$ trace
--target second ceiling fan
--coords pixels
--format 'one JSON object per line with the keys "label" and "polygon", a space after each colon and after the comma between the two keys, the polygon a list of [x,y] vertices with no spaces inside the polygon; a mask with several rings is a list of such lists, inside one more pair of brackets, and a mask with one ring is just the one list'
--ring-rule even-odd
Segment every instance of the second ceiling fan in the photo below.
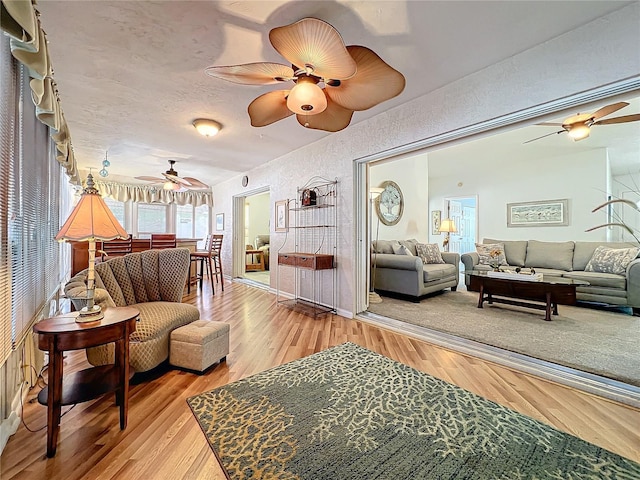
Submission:
{"label": "second ceiling fan", "polygon": [[147,181],[163,185],[163,189],[168,190],[180,191],[189,190],[205,190],[210,187],[197,179],[190,177],[180,177],[177,172],[173,167],[176,162],[175,160],[168,160],[170,167],[167,171],[162,173],[164,178],[149,176],[137,176],[136,179]]}
{"label": "second ceiling fan", "polygon": [[297,121],[304,127],[332,132],[341,130],[349,125],[354,111],[366,110],[401,93],[406,85],[404,76],[384,62],[374,51],[362,46],[345,46],[339,33],[333,26],[321,20],[313,18],[305,18],[290,25],[272,29],[269,33],[269,40],[273,46],[292,66],[268,62],[261,62],[229,66],[212,66],[204,70],[208,75],[236,83],[250,85],[266,85],[292,81],[296,84],[289,90],[277,90],[266,93],[253,100],[248,108],[252,126],[262,127],[296,114]]}
{"label": "second ceiling fan", "polygon": [[549,126],[562,127],[562,130],[555,131],[524,142],[525,144],[556,134],[567,133],[575,142],[589,137],[591,127],[598,125],[606,125],[640,121],[640,114],[634,114],[598,120],[613,113],[629,105],[627,102],[618,102],[603,107],[592,113],[580,114],[567,118],[561,123],[554,123],[548,122],[535,124],[541,126]]}

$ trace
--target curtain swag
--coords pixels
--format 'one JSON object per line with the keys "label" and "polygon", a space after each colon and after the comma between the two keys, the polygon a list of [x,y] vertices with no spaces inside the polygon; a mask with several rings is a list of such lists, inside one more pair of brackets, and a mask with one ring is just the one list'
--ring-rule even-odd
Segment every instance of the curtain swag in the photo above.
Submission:
{"label": "curtain swag", "polygon": [[50,135],[55,142],[57,151],[56,159],[66,170],[72,183],[79,183],[80,179],[68,129],[60,103],[60,99],[53,76],[45,34],[41,27],[36,8],[36,0],[0,0],[0,27],[10,38],[12,55],[28,69],[31,78],[30,85],[33,101],[36,107],[36,117],[43,123],[56,132]]}
{"label": "curtain swag", "polygon": [[95,185],[100,194],[114,199],[121,202],[130,201],[138,203],[175,203],[179,205],[185,205],[190,204],[196,207],[206,205],[213,208],[213,199],[212,192],[208,191],[195,191],[177,192],[156,187],[141,185],[133,185],[110,182],[95,181]]}

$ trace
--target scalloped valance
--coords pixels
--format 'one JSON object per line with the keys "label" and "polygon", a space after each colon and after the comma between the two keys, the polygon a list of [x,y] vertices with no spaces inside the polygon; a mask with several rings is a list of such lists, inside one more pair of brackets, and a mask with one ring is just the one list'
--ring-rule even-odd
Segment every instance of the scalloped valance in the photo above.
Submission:
{"label": "scalloped valance", "polygon": [[0,5],[0,27],[10,38],[11,51],[13,56],[28,69],[31,78],[30,86],[38,120],[51,128],[51,137],[54,141],[57,149],[56,160],[65,167],[67,173],[74,184],[80,181],[67,124],[65,120],[53,75],[45,34],[41,27],[34,0],[1,0]]}
{"label": "scalloped valance", "polygon": [[99,192],[103,197],[107,196],[121,202],[130,201],[141,203],[175,203],[178,205],[185,205],[189,204],[196,207],[206,205],[213,208],[213,196],[211,191],[192,191],[178,192],[155,187],[151,186],[126,184],[111,182],[96,181],[95,186]]}

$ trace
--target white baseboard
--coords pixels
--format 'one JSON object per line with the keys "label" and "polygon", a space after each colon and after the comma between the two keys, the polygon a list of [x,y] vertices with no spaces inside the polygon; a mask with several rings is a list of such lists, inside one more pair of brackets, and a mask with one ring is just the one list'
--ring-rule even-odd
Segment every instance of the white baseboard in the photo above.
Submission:
{"label": "white baseboard", "polygon": [[9,439],[14,434],[15,434],[19,426],[21,418],[19,417],[21,402],[25,402],[28,391],[25,391],[22,399],[20,397],[21,393],[24,389],[20,387],[11,404],[11,412],[9,416],[0,423],[0,454],[1,454]]}

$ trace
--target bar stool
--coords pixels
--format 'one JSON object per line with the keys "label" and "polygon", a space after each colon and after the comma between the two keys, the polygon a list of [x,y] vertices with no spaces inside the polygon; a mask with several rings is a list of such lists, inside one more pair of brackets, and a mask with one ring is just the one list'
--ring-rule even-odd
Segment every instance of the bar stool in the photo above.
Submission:
{"label": "bar stool", "polygon": [[157,249],[176,248],[176,235],[174,232],[169,234],[151,234],[150,249]]}
{"label": "bar stool", "polygon": [[[213,240],[213,235],[209,234],[206,236],[204,249],[191,252],[190,257],[191,262],[196,262],[196,274],[195,279],[199,282],[200,288],[201,290],[203,285],[204,271],[206,266],[208,276],[210,277],[212,290],[212,294],[215,294],[214,288],[212,264],[211,264]],[[187,292],[190,293],[191,279],[189,280]],[[200,271],[198,274],[198,263],[200,263]]]}

